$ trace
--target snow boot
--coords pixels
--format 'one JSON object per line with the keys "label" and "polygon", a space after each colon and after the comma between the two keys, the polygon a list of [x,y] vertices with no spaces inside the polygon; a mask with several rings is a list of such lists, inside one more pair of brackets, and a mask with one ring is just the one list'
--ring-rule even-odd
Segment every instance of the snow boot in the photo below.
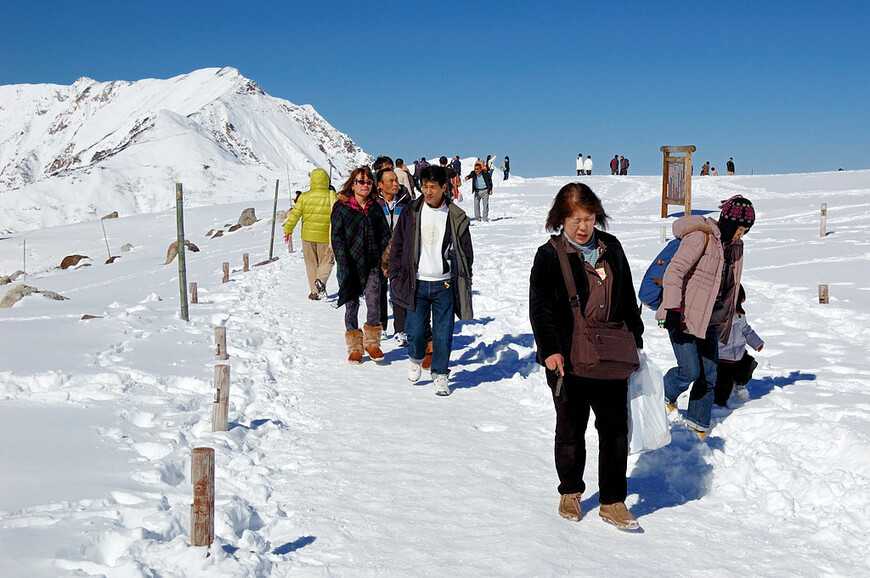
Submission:
{"label": "snow boot", "polygon": [[324,282],[319,279],[315,279],[315,286],[320,299],[324,299],[328,297],[327,292]]}
{"label": "snow boot", "polygon": [[640,526],[636,519],[628,510],[623,501],[613,504],[600,504],[599,516],[605,521],[612,524],[618,529],[626,531],[635,531],[640,529]]}
{"label": "snow boot", "polygon": [[573,493],[561,495],[558,511],[560,516],[571,521],[579,521],[581,517],[581,504],[580,506],[581,493]]}
{"label": "snow boot", "polygon": [[359,364],[362,362],[363,344],[363,334],[362,330],[357,329],[350,331],[346,331],[345,336],[349,354],[348,361],[351,364]]}
{"label": "snow boot", "polygon": [[422,369],[426,370],[430,370],[432,361],[433,347],[433,340],[428,340],[424,358],[422,362]]}
{"label": "snow boot", "polygon": [[381,338],[382,330],[381,325],[375,326],[364,325],[364,346],[366,353],[370,356],[373,361],[383,361],[384,355],[379,346]]}

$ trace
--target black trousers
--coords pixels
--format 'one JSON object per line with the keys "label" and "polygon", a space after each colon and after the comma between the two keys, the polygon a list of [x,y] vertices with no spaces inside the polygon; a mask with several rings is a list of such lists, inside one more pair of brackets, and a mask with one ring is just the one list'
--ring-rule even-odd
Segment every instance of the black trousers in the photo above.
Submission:
{"label": "black trousers", "polygon": [[758,364],[753,356],[744,351],[742,358],[736,362],[719,360],[717,371],[717,378],[714,389],[714,404],[721,406],[726,406],[734,385],[746,385],[751,379],[754,371]]}
{"label": "black trousers", "polygon": [[[388,311],[387,304],[388,286],[389,280],[383,277],[380,289],[380,323],[384,331],[387,331],[388,319]],[[393,303],[394,332],[405,332],[406,311],[404,308]]]}
{"label": "black trousers", "polygon": [[547,370],[547,381],[552,391],[556,412],[555,451],[555,464],[560,483],[558,488],[559,494],[584,493],[586,486],[583,479],[586,459],[585,435],[591,409],[595,415],[595,425],[599,439],[599,503],[606,504],[624,502],[627,494],[626,476],[628,452],[628,437],[627,380],[598,380],[566,375],[560,395],[555,395],[556,373]]}

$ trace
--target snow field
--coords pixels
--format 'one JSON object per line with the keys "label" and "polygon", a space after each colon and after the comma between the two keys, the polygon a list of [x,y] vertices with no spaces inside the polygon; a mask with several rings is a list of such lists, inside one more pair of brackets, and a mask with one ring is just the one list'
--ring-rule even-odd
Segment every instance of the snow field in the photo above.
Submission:
{"label": "snow field", "polygon": [[[864,173],[694,179],[694,212],[717,212],[718,201],[740,191],[753,200],[760,218],[746,239],[747,320],[766,342],[747,402],[714,411],[712,435],[703,443],[676,420],[670,446],[630,458],[628,504],[646,532],[623,535],[597,519],[597,438],[590,422],[583,519],[574,525],[559,518],[552,450],[554,415],[528,324],[528,276],[535,250],[547,240],[542,223],[558,188],[575,177],[497,181],[488,223],[473,224],[475,320],[458,324],[451,361],[453,395],[437,398],[427,372],[416,385],[406,381],[406,351],[384,341],[385,361],[347,366],[342,311],[308,299],[302,256],[277,243],[278,262],[241,274],[241,253],[250,252],[252,264],[267,257],[271,200],[186,210],[186,234],[202,251],[188,254],[188,281],[199,282],[200,305],[191,305],[191,323],[178,320],[177,264],[161,265],[174,234],[174,213],[132,216],[107,224],[113,248],[130,241],[136,248],[108,267],[100,227],[86,223],[27,233],[33,285],[72,297],[62,303],[31,296],[0,315],[4,346],[0,374],[0,410],[19,417],[23,444],[41,447],[27,423],[28,415],[47,414],[41,429],[61,438],[83,411],[92,419],[55,463],[69,480],[82,480],[71,496],[50,485],[26,493],[26,481],[1,481],[0,522],[0,570],[5,575],[93,575],[119,576],[460,575],[465,576],[658,575],[678,568],[697,568],[713,576],[862,575],[870,566],[868,544],[870,432],[866,352],[870,350],[866,218],[869,204]],[[660,227],[674,219],[659,219],[660,178],[595,176],[583,179],[600,195],[630,259],[636,285],[659,246]],[[189,548],[190,450],[203,445],[216,448],[216,540],[207,559],[202,548]],[[210,432],[215,325],[226,325],[231,372],[229,432]],[[645,350],[662,371],[674,363],[669,343],[645,309]],[[256,206],[261,222],[218,239],[204,238],[207,229],[233,221],[245,206]],[[0,240],[0,273],[20,268],[21,236]],[[90,254],[94,265],[66,272],[51,269],[70,251]],[[828,238],[818,238],[818,203],[828,202]],[[817,283],[831,286],[831,304],[817,304]],[[234,270],[229,284],[220,284],[220,262],[230,260]],[[83,458],[105,454],[108,479],[99,482],[101,464]],[[27,458],[6,454],[4,463],[21,464]],[[102,319],[79,320],[83,313],[105,315]],[[462,208],[474,214],[469,194]]]}

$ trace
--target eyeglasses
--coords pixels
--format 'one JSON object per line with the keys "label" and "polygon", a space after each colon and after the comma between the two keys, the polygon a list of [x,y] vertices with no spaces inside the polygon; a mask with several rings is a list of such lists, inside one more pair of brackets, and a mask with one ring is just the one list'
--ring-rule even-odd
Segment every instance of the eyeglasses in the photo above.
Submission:
{"label": "eyeglasses", "polygon": [[370,180],[354,179],[352,184],[361,185],[366,185],[371,186],[374,182]]}

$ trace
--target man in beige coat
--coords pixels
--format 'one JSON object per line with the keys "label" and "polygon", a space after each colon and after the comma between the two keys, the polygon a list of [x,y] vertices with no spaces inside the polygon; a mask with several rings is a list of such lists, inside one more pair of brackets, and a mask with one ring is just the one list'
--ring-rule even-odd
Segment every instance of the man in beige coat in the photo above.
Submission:
{"label": "man in beige coat", "polygon": [[741,281],[743,262],[743,243],[741,239],[754,223],[755,213],[751,202],[738,195],[722,203],[719,221],[699,215],[689,215],[676,220],[673,225],[674,236],[682,240],[663,276],[663,300],[655,318],[668,330],[677,363],[664,377],[666,403],[671,411],[675,410],[677,398],[694,383],[690,396],[686,419],[686,425],[704,439],[709,428],[717,372],[718,342],[727,339],[736,304],[736,293]]}

